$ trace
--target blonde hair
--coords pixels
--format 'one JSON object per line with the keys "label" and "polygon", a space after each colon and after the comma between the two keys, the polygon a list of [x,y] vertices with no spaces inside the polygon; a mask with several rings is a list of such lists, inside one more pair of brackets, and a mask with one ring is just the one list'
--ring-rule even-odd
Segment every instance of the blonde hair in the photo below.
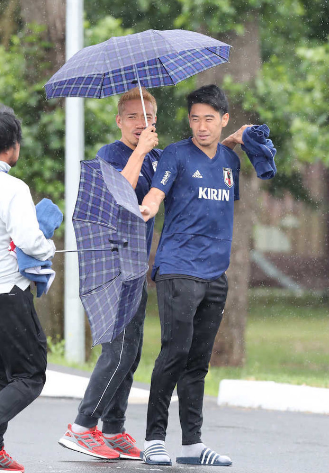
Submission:
{"label": "blonde hair", "polygon": [[[137,87],[132,89],[131,89],[122,95],[121,96],[118,103],[118,115],[122,115],[123,112],[125,107],[125,103],[128,101],[136,99],[140,99],[140,95],[139,88]],[[154,111],[155,116],[157,113],[157,105],[156,100],[153,95],[151,95],[143,86],[142,89],[142,93],[144,100],[144,101],[148,101],[152,104]]]}

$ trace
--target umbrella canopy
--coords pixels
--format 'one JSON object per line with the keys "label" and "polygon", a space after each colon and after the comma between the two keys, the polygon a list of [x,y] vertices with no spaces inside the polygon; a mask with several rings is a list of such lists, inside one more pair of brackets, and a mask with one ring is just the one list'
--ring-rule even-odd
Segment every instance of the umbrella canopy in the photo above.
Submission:
{"label": "umbrella canopy", "polygon": [[73,224],[76,235],[79,259],[80,297],[89,319],[93,340],[93,345],[112,341],[119,334],[135,315],[140,302],[145,276],[147,270],[146,225],[140,213],[136,195],[133,189],[126,179],[110,165],[101,159],[97,158],[92,161],[81,161],[81,175],[78,196],[73,217]]}
{"label": "umbrella canopy", "polygon": [[45,86],[47,98],[62,97],[89,97],[100,98],[123,93],[134,87],[138,83],[147,88],[174,85],[187,78],[202,71],[223,63],[227,62],[229,58],[230,46],[220,41],[205,35],[191,31],[181,30],[148,30],[144,32],[120,37],[114,37],[102,43],[82,49],[77,53],[60,69],[50,79]]}

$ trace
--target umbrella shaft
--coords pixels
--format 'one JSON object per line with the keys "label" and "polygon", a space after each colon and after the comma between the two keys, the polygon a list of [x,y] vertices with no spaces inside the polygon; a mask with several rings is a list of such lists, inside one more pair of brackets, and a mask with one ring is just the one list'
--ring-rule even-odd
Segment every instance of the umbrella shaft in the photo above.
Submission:
{"label": "umbrella shaft", "polygon": [[96,249],[90,248],[90,249],[72,250],[56,250],[55,253],[61,253],[76,252],[93,251],[105,251],[109,250],[114,251],[118,250],[118,248],[110,248]]}
{"label": "umbrella shaft", "polygon": [[141,86],[138,73],[137,67],[138,66],[134,65],[135,71],[137,78],[140,95],[141,99],[144,116],[146,128],[148,126],[147,115],[146,117],[146,112],[143,95]]}

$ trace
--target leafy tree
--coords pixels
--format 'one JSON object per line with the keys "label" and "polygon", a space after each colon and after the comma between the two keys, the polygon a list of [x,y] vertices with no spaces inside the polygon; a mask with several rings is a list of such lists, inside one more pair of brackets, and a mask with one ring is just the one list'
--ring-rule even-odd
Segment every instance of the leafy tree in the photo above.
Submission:
{"label": "leafy tree", "polygon": [[84,7],[85,5],[86,16],[94,26],[102,17],[102,15],[112,15],[113,17],[121,19],[123,28],[133,28],[135,32],[139,32],[149,29],[172,29],[176,18],[180,11],[181,7],[178,0],[170,0],[166,2],[158,0],[132,0],[128,2],[123,2],[119,0],[113,0],[109,6],[108,0],[97,0],[97,9],[95,9],[95,2],[92,0],[85,0]]}
{"label": "leafy tree", "polygon": [[[47,196],[58,202],[63,210],[64,186],[63,182],[64,164],[64,134],[65,128],[64,101],[55,99],[46,102],[44,87],[45,82],[49,79],[49,69],[48,52],[55,46],[50,43],[42,40],[45,26],[34,24],[30,24],[29,29],[24,29],[17,34],[12,36],[9,47],[0,46],[0,65],[2,73],[0,77],[0,102],[13,108],[15,112],[22,120],[24,142],[21,153],[22,159],[19,166],[13,170],[16,176],[25,180],[40,197]],[[89,99],[85,100],[86,132],[86,158],[90,159],[95,157],[96,151],[105,143],[114,140],[118,135],[115,119],[117,98],[111,97],[103,100]],[[107,39],[111,36],[131,33],[120,27],[120,21],[110,17],[105,17],[96,27],[92,28],[86,22],[86,44],[94,44]]]}
{"label": "leafy tree", "polygon": [[[311,3],[305,0],[286,0],[282,2],[267,0],[232,1],[228,0],[179,0],[181,11],[174,22],[175,26],[200,31],[217,37],[234,46],[232,53],[232,65],[227,67],[228,76],[222,81],[221,68],[198,78],[199,82],[222,82],[225,90],[229,93],[233,117],[251,118],[251,121],[270,123],[272,137],[279,151],[277,161],[280,173],[271,186],[273,192],[289,184],[291,190],[299,199],[311,200],[302,185],[294,185],[301,180],[302,162],[320,160],[327,164],[328,159],[325,155],[328,137],[328,117],[326,107],[328,77],[326,39],[328,32],[328,2],[317,0]],[[248,282],[248,264],[246,252],[241,256],[242,247],[248,249],[251,216],[255,198],[251,198],[242,212],[236,211],[236,225],[241,230],[235,233],[235,242],[239,243],[233,251],[230,273],[233,289],[228,306],[228,315],[224,320],[224,326],[217,341],[217,350],[220,356],[211,360],[217,364],[239,364],[243,363],[244,343],[243,338],[247,300],[245,288]],[[248,174],[248,163],[241,155],[244,177],[248,190],[243,193],[243,198],[252,195],[255,185]],[[256,75],[251,72],[250,63],[257,55],[256,41],[259,42],[262,65]],[[242,124],[238,118],[235,124]]]}
{"label": "leafy tree", "polygon": [[[236,127],[246,120],[270,123],[272,139],[279,150],[277,160],[280,173],[271,186],[276,193],[288,183],[297,183],[304,163],[320,160],[328,165],[327,149],[328,145],[328,78],[329,52],[328,47],[329,25],[328,21],[329,3],[325,0],[286,0],[279,2],[272,0],[167,0],[134,0],[130,2],[98,0],[96,9],[94,0],[85,0],[86,19],[85,28],[85,45],[101,42],[112,36],[118,36],[151,28],[158,29],[184,28],[205,32],[235,46],[230,65],[217,68],[205,75],[192,78],[176,86],[152,90],[159,104],[158,129],[162,147],[190,134],[186,118],[185,97],[187,92],[204,81],[221,83],[229,95],[232,108],[232,123]],[[46,101],[43,86],[53,72],[55,63],[64,51],[60,33],[50,23],[49,15],[43,15],[45,26],[33,25],[28,29],[29,15],[37,4],[54,5],[51,0],[3,0],[0,5],[1,32],[0,37],[0,102],[12,107],[23,122],[24,143],[21,163],[14,172],[32,186],[40,197],[47,196],[63,205],[64,141],[64,100]],[[240,248],[232,254],[240,258],[240,263],[232,261],[243,278],[243,285],[233,274],[231,288],[239,283],[239,291],[230,291],[237,299],[236,308],[226,318],[234,321],[233,326],[226,328],[220,343],[227,354],[231,345],[237,346],[238,357],[232,362],[232,357],[222,352],[220,359],[229,365],[243,363],[245,310],[247,304],[246,293],[248,278],[248,255],[253,197],[257,189],[247,161],[243,161],[244,181],[247,185],[243,198],[250,197],[246,210],[236,219],[242,223],[244,241],[239,240]],[[111,97],[103,100],[90,99],[85,101],[86,158],[92,159],[100,146],[119,137],[115,121],[117,97]],[[300,185],[290,189],[303,200],[309,198]],[[56,0],[56,7],[64,6],[64,0]],[[233,58],[240,54],[238,61]],[[247,57],[242,54],[248,50]]]}
{"label": "leafy tree", "polygon": [[63,197],[63,156],[64,134],[64,114],[61,107],[49,106],[45,101],[43,86],[46,80],[41,78],[50,66],[47,60],[47,53],[51,45],[39,39],[44,30],[43,26],[33,25],[30,32],[24,30],[20,33],[11,37],[11,42],[8,50],[0,45],[0,66],[2,72],[0,78],[0,101],[13,108],[15,112],[22,121],[24,142],[21,153],[22,159],[19,166],[14,170],[16,176],[23,179],[32,186],[36,193],[40,195],[47,195],[59,203]]}
{"label": "leafy tree", "polygon": [[[51,198],[64,212],[64,135],[65,129],[64,100],[46,100],[43,86],[52,74],[53,62],[48,60],[56,56],[50,53],[57,46],[45,39],[46,25],[30,24],[11,36],[8,44],[0,46],[0,102],[13,108],[18,117],[22,120],[23,136],[23,143],[19,165],[11,172],[29,184],[34,195],[35,203],[43,197]],[[85,101],[86,151],[86,158],[93,158],[100,146],[119,137],[115,121],[117,97],[102,100],[89,99]],[[51,337],[63,332],[63,259],[59,256],[54,259],[54,266],[57,276],[48,297],[37,306],[43,325]],[[120,26],[120,20],[109,17],[103,19],[93,28],[86,22],[86,41],[90,44],[108,39],[110,36],[126,34],[126,30]],[[61,249],[63,242],[57,237],[56,245]]]}
{"label": "leafy tree", "polygon": [[[276,179],[265,185],[275,193],[279,193],[288,186],[298,199],[312,201],[302,183],[301,173],[303,162],[318,159],[326,144],[328,134],[319,130],[325,125],[326,83],[322,77],[326,72],[325,59],[317,59],[323,62],[323,73],[320,72],[319,62],[314,63],[316,56],[323,54],[323,50],[314,50],[314,44],[321,41],[325,44],[328,33],[328,2],[321,0],[286,0],[279,2],[272,0],[181,0],[171,0],[165,3],[159,0],[136,0],[127,4],[114,0],[111,4],[111,11],[114,16],[122,19],[122,25],[140,31],[151,27],[155,29],[183,28],[199,31],[217,37],[234,46],[229,67],[222,66],[173,88],[165,88],[154,91],[159,103],[160,116],[158,131],[164,143],[184,137],[189,132],[185,118],[184,93],[198,84],[213,82],[221,83],[230,96],[231,110],[231,126],[236,128],[245,122],[268,123],[271,128],[271,136],[279,151],[277,161],[280,172]],[[221,329],[222,337],[216,342],[220,356],[212,362],[228,364],[242,364],[244,355],[244,332],[249,264],[248,257],[251,228],[251,217],[256,199],[258,183],[252,178],[253,172],[248,160],[241,154],[243,178],[246,188],[242,193],[242,201],[237,205],[236,216],[235,244],[239,243],[232,253],[231,272],[231,295],[225,320],[230,322]],[[91,14],[92,2],[86,2],[87,14]],[[320,107],[323,113],[317,113]]]}

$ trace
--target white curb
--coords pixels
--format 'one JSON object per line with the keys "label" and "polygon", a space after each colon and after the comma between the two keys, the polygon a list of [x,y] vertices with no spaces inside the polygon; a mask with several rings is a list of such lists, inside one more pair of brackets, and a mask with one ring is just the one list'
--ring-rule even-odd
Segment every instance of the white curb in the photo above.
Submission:
{"label": "white curb", "polygon": [[219,384],[218,405],[225,405],[249,408],[259,408],[283,411],[291,411],[308,412],[324,414],[329,414],[329,389],[277,383],[270,381],[223,380]]}
{"label": "white curb", "polygon": [[[50,397],[71,398],[82,399],[89,382],[89,378],[58,372],[57,371],[47,370],[46,375],[46,383],[40,396]],[[132,387],[128,401],[131,404],[147,404],[149,397],[149,390]],[[172,401],[176,401],[178,400],[177,396],[173,396]]]}

